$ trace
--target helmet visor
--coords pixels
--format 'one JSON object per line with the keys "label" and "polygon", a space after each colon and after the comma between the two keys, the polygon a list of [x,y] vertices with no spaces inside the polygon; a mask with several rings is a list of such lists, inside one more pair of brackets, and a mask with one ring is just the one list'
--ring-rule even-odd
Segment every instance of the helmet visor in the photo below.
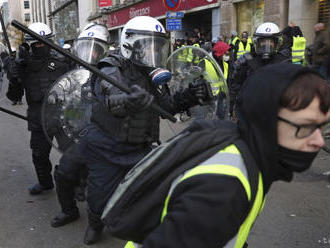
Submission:
{"label": "helmet visor", "polygon": [[141,34],[138,34],[132,47],[132,53],[131,58],[132,62],[146,66],[153,67],[160,67],[165,68],[167,59],[169,54],[169,41],[168,37],[164,36],[149,36]]}
{"label": "helmet visor", "polygon": [[256,52],[260,54],[273,54],[275,51],[275,41],[271,38],[259,38],[256,45]]}
{"label": "helmet visor", "polygon": [[92,39],[80,39],[76,41],[75,42],[73,48],[73,54],[74,54],[84,61],[90,64],[96,65],[100,59],[102,59],[105,55],[108,50],[108,45],[104,42],[98,40]]}

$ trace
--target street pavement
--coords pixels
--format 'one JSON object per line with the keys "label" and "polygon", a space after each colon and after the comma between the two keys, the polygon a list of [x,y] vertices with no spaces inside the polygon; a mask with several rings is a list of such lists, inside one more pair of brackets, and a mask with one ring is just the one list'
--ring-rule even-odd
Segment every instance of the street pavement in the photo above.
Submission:
{"label": "street pavement", "polygon": [[[27,188],[37,182],[33,167],[29,145],[29,134],[25,121],[1,112],[0,113],[0,248],[69,248],[88,247],[83,242],[83,237],[87,222],[86,203],[79,203],[81,218],[75,222],[60,228],[52,228],[49,223],[60,209],[56,197],[55,190],[38,196],[32,196],[28,194]],[[310,170],[295,177],[293,183],[275,183],[268,194],[265,208],[251,232],[249,240],[249,247],[258,248],[298,247],[303,248],[330,248],[330,184],[326,175],[330,170],[329,155],[322,151]],[[113,237],[105,230],[101,243],[92,246],[98,248],[108,247],[117,248],[123,247],[124,242]],[[25,115],[26,105],[11,106],[10,100],[5,99],[4,94],[6,90],[6,81],[0,98],[0,106]],[[165,122],[162,125],[162,139],[178,132],[176,128],[184,128],[180,123],[175,126]],[[53,149],[51,156],[54,165],[58,163],[60,153]]]}

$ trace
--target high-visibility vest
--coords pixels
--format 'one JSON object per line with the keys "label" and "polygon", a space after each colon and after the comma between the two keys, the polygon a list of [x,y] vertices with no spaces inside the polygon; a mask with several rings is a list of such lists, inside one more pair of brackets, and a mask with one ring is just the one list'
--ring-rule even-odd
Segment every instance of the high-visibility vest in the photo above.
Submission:
{"label": "high-visibility vest", "polygon": [[252,42],[251,38],[249,38],[248,37],[247,42],[245,49],[242,41],[239,42],[239,47],[237,53],[237,59],[238,59],[243,55],[248,52],[251,52]]}
{"label": "high-visibility vest", "polygon": [[216,70],[214,66],[208,59],[204,59],[205,63],[205,70],[206,74],[204,74],[205,79],[209,82],[211,82],[211,85],[213,96],[217,96],[219,94],[220,90],[225,93],[227,93],[226,90],[227,89],[226,84],[226,80],[228,76],[228,65],[227,63],[223,61],[224,71],[223,73],[224,79],[222,77]]}
{"label": "high-visibility vest", "polygon": [[235,36],[233,40],[231,39],[229,39],[228,44],[234,46],[235,46],[235,45],[237,41],[238,40],[240,39],[236,36],[236,38]]}
{"label": "high-visibility vest", "polygon": [[306,40],[304,37],[293,37],[293,44],[291,50],[292,48],[292,63],[297,64],[301,64],[304,62],[305,58]]}
{"label": "high-visibility vest", "polygon": [[[184,62],[186,62],[187,61],[188,49],[183,49],[183,50],[179,52],[178,57],[177,57],[179,61]],[[179,48],[184,47],[185,47],[185,45],[183,45]]]}
{"label": "high-visibility vest", "polygon": [[[223,149],[199,165],[187,171],[174,180],[171,186],[162,211],[161,222],[163,222],[166,216],[169,202],[172,194],[177,185],[184,181],[196,176],[205,174],[224,175],[236,178],[240,181],[245,191],[248,200],[251,201],[252,195],[250,181],[249,183],[247,170],[240,152],[235,145],[232,144]],[[263,182],[261,173],[259,171],[258,186],[255,198],[249,213],[239,229],[237,234],[223,247],[226,248],[241,248],[244,246],[250,230],[258,215],[262,210],[264,206],[265,200],[263,196]],[[124,248],[140,248],[143,246],[129,241]]]}
{"label": "high-visibility vest", "polygon": [[[193,53],[193,49],[191,48],[190,47],[188,53],[187,58],[187,62],[191,62],[195,64],[198,64],[200,60],[199,56],[198,55]],[[193,44],[192,46],[199,48],[200,48],[200,45],[197,43]]]}

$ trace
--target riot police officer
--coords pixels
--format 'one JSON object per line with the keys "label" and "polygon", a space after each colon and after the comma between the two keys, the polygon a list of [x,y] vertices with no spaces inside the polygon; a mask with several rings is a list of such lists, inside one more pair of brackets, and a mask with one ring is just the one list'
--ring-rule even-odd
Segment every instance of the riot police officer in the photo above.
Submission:
{"label": "riot police officer", "polygon": [[[41,109],[44,96],[50,85],[60,76],[70,69],[69,65],[61,58],[51,51],[49,47],[26,34],[25,37],[25,42],[29,45],[30,51],[26,51],[27,44],[20,46],[18,57],[21,59],[15,61],[8,71],[11,77],[15,79],[13,83],[17,82],[22,83],[25,91],[26,99],[28,106],[27,112],[28,122],[28,129],[31,133],[30,146],[32,150],[32,158],[38,179],[38,183],[30,187],[29,191],[31,195],[39,194],[46,190],[51,190],[54,186],[51,173],[52,167],[49,157],[51,146],[46,136],[43,131],[41,123]],[[52,38],[52,30],[44,23],[37,22],[29,25],[29,29],[48,39]],[[60,133],[53,133],[49,131],[48,136],[51,138],[56,137],[60,146],[68,146],[68,140]]]}
{"label": "riot police officer", "polygon": [[98,78],[92,80],[93,94],[100,100],[93,105],[91,123],[86,129],[78,144],[67,151],[66,155],[61,158],[59,166],[55,173],[56,182],[60,183],[61,187],[58,191],[62,210],[52,221],[52,227],[58,227],[70,223],[79,217],[79,212],[74,200],[73,187],[76,182],[77,170],[73,170],[70,164],[80,161],[86,162],[88,169],[88,191],[87,200],[89,208],[88,214],[89,224],[83,241],[87,244],[92,244],[98,241],[103,228],[100,217],[107,200],[119,182],[130,168],[145,156],[151,149],[153,143],[159,141],[159,114],[150,110],[148,106],[154,101],[166,110],[173,114],[198,104],[198,99],[206,97],[206,89],[204,85],[192,85],[188,88],[171,96],[165,83],[171,78],[170,72],[164,69],[169,50],[170,41],[161,23],[152,17],[144,16],[139,16],[126,23],[122,32],[120,48],[121,55],[110,55],[99,62],[98,67],[105,73],[115,80],[131,88],[131,93],[127,94],[108,83]]}
{"label": "riot police officer", "polygon": [[281,39],[282,39],[280,31],[277,25],[273,23],[267,22],[258,26],[253,36],[254,50],[256,50],[249,53],[246,53],[237,60],[234,64],[233,68],[233,72],[230,79],[230,114],[233,115],[234,107],[238,93],[243,83],[253,72],[257,70],[261,67],[270,64],[278,63],[283,62],[290,62],[291,54],[279,52],[279,48],[281,44]]}

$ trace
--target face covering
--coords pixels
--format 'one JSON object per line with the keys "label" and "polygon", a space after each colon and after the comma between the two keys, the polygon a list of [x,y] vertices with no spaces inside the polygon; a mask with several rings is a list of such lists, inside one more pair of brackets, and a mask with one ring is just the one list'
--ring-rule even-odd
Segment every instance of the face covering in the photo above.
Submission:
{"label": "face covering", "polygon": [[278,146],[278,153],[279,163],[284,167],[294,172],[302,172],[308,169],[311,165],[318,152],[305,152],[293,150],[280,146]]}
{"label": "face covering", "polygon": [[229,62],[230,56],[229,55],[223,55],[223,60],[227,62],[228,60]]}

